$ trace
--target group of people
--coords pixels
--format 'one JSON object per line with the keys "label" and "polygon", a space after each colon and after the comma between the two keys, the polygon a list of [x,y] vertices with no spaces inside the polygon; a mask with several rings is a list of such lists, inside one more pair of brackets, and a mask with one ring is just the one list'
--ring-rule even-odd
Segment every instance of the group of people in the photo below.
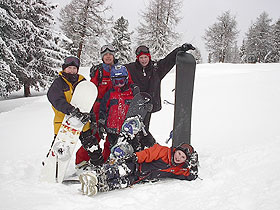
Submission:
{"label": "group of people", "polygon": [[[94,195],[98,191],[105,191],[132,185],[140,181],[145,180],[163,177],[172,177],[180,179],[192,180],[197,178],[197,154],[194,150],[191,145],[185,144],[175,148],[169,148],[158,144],[150,132],[149,127],[152,113],[161,110],[161,82],[164,77],[175,65],[177,52],[182,51],[187,51],[195,48],[190,44],[186,43],[170,52],[166,57],[156,62],[151,59],[151,55],[148,47],[143,45],[140,46],[135,50],[136,58],[135,62],[120,65],[115,57],[115,48],[110,44],[102,46],[100,52],[102,61],[99,65],[93,66],[90,70],[90,81],[96,85],[98,90],[97,98],[90,114],[80,112],[80,110],[70,104],[71,98],[77,84],[85,79],[82,75],[78,74],[80,63],[79,58],[72,56],[66,57],[62,66],[62,70],[49,89],[47,95],[50,102],[55,113],[54,122],[54,140],[56,136],[65,115],[65,114],[75,116],[84,121],[84,126],[80,136],[81,145],[76,154],[76,168],[87,168],[91,165],[92,172],[83,174],[80,179],[83,185],[91,180],[94,184],[86,185],[91,188],[86,190],[90,195]],[[135,95],[140,92],[145,92],[150,95],[153,107],[151,111],[147,113],[143,121],[146,133],[139,132],[134,139],[132,145],[135,153],[123,157],[123,160],[118,162],[113,165],[108,163],[108,159],[112,148],[117,142],[120,132],[123,123],[131,101]],[[99,145],[100,140],[106,138],[103,149]]]}

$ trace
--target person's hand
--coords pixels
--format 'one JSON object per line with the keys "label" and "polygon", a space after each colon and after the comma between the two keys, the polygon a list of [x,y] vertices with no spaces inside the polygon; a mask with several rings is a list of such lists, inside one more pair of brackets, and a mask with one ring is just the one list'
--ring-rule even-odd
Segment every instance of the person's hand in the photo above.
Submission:
{"label": "person's hand", "polygon": [[105,120],[101,119],[98,121],[98,133],[100,137],[100,138],[104,139],[107,134],[105,127]]}
{"label": "person's hand", "polygon": [[124,156],[123,158],[125,161],[126,162],[138,163],[137,162],[138,158],[136,154],[134,153],[132,153],[132,154]]}
{"label": "person's hand", "polygon": [[88,113],[83,113],[78,109],[80,108],[74,108],[70,113],[71,116],[75,117],[80,120],[83,124],[85,124],[89,121],[90,117],[90,114]]}
{"label": "person's hand", "polygon": [[195,48],[192,44],[188,43],[184,43],[181,47],[181,51],[184,51],[185,52],[189,50],[195,50]]}
{"label": "person's hand", "polygon": [[198,156],[197,152],[193,152],[190,157],[189,159],[191,160],[189,162],[191,166],[197,166],[198,164]]}

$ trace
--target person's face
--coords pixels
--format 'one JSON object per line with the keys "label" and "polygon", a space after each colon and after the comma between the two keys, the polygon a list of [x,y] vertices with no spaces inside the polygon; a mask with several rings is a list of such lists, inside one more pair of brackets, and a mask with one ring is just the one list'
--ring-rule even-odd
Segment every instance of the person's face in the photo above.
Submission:
{"label": "person's face", "polygon": [[145,55],[141,55],[139,58],[139,63],[144,67],[146,67],[148,65],[149,61],[149,56]]}
{"label": "person's face", "polygon": [[78,70],[79,69],[75,66],[68,66],[68,67],[64,69],[65,74],[66,73],[73,74],[77,74]]}
{"label": "person's face", "polygon": [[103,57],[103,62],[108,65],[113,65],[114,63],[114,56],[112,54],[108,53],[106,53]]}
{"label": "person's face", "polygon": [[186,161],[187,158],[185,153],[180,150],[176,150],[174,154],[174,161],[176,164],[180,164]]}

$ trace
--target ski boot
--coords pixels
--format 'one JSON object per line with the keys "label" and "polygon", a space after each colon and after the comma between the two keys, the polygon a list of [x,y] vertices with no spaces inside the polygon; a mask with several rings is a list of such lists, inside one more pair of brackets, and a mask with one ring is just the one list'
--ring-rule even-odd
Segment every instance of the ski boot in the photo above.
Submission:
{"label": "ski boot", "polygon": [[96,176],[93,172],[88,172],[81,174],[79,177],[79,179],[81,183],[81,187],[80,191],[85,195],[92,196],[96,195],[98,191],[97,184],[98,184],[98,180]]}

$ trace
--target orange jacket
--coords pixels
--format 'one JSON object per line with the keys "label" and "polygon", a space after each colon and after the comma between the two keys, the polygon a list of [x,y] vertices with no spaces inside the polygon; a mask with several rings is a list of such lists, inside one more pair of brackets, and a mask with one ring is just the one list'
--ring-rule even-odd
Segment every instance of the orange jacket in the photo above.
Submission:
{"label": "orange jacket", "polygon": [[197,176],[193,175],[195,174],[190,173],[189,164],[186,162],[178,165],[174,164],[172,160],[173,156],[174,148],[171,148],[157,144],[155,144],[155,145],[142,151],[136,153],[138,160],[140,174],[140,179],[142,178],[141,177],[148,178],[156,178],[167,177],[180,179],[191,180],[196,179]]}

